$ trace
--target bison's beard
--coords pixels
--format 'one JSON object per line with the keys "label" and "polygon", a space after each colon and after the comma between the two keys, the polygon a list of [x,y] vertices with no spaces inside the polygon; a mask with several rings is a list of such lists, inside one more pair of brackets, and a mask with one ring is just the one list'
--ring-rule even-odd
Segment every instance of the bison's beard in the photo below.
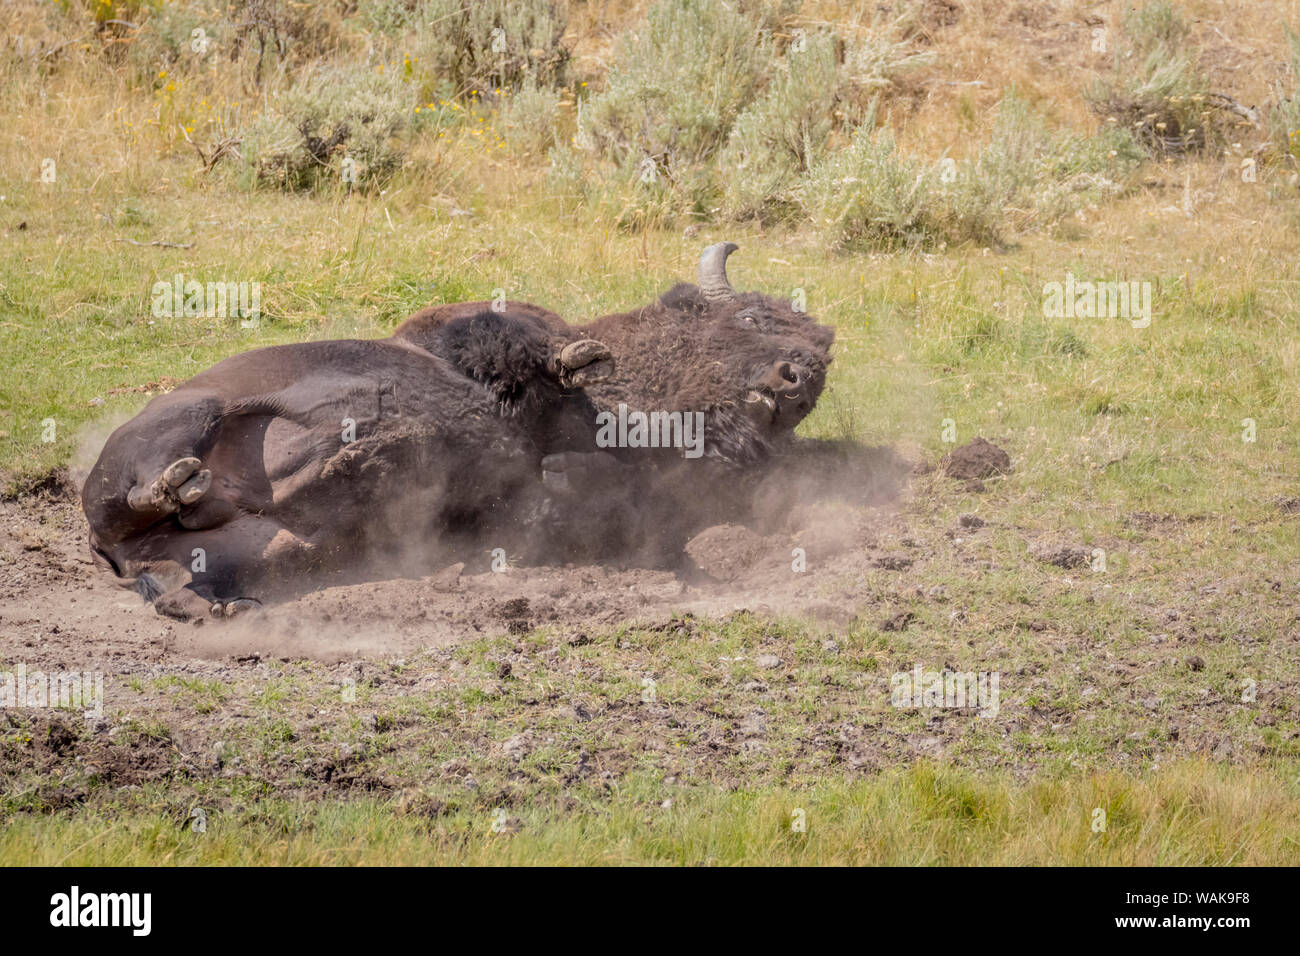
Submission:
{"label": "bison's beard", "polygon": [[742,467],[749,467],[767,460],[775,448],[790,438],[794,428],[775,430],[770,427],[770,415],[767,422],[755,415],[747,404],[728,404],[705,411],[704,446],[704,457]]}

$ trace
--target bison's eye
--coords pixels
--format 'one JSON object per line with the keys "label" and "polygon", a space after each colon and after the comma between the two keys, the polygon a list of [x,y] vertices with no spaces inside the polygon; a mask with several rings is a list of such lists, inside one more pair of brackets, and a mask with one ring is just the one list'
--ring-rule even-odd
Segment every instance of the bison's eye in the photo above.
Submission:
{"label": "bison's eye", "polygon": [[743,311],[736,316],[738,322],[748,328],[756,328],[758,324],[757,318],[754,313],[747,311]]}

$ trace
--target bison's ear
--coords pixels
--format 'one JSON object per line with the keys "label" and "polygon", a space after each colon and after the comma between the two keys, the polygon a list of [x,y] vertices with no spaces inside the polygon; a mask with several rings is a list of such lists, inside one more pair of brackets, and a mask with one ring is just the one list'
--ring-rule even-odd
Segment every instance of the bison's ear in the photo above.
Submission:
{"label": "bison's ear", "polygon": [[818,324],[813,324],[813,334],[814,340],[818,346],[824,350],[829,350],[833,343],[835,338],[835,331],[832,327]]}

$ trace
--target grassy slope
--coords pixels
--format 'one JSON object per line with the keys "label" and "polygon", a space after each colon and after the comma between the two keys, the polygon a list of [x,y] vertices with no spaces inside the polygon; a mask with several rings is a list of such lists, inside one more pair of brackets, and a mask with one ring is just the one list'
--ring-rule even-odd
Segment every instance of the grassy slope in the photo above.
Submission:
{"label": "grassy slope", "polygon": [[[1232,771],[1195,763],[1152,777],[1087,777],[1098,765],[1109,774],[1130,735],[1165,731],[1119,697],[1065,734],[1057,762],[1035,758],[1035,781],[920,770],[856,783],[807,779],[796,798],[766,779],[756,795],[698,788],[647,829],[659,799],[611,798],[595,812],[573,815],[539,804],[513,842],[462,836],[483,826],[483,806],[437,824],[434,845],[456,860],[750,860],[1238,862],[1293,859],[1295,824],[1247,822],[1293,820],[1297,730],[1292,653],[1300,524],[1274,503],[1297,493],[1297,237],[1293,195],[1282,171],[1264,170],[1259,183],[1240,183],[1232,164],[1210,161],[1150,170],[1145,189],[1052,237],[1027,237],[1008,251],[828,258],[815,235],[707,228],[689,241],[674,233],[623,234],[545,199],[535,167],[485,152],[465,133],[448,150],[447,168],[436,181],[401,181],[383,196],[306,198],[244,192],[219,172],[205,180],[191,156],[121,132],[104,119],[131,102],[119,86],[80,75],[49,78],[44,101],[7,84],[5,105],[19,115],[0,151],[0,466],[19,488],[75,457],[82,438],[135,411],[145,398],[129,389],[169,376],[183,378],[245,347],[311,338],[379,335],[426,302],[490,297],[496,287],[578,318],[629,307],[691,272],[701,245],[725,234],[743,246],[732,271],[739,288],[807,289],[809,309],[840,332],[831,389],[803,431],[897,444],[933,458],[942,452],[941,421],[954,419],[960,442],[981,433],[1010,450],[1018,472],[978,498],[922,483],[908,518],[936,538],[960,511],[976,510],[997,523],[976,548],[983,572],[953,558],[936,561],[925,583],[947,588],[948,608],[917,603],[918,621],[905,635],[865,634],[860,649],[889,661],[937,661],[964,643],[974,664],[1009,649],[1009,666],[1047,668],[1041,703],[1067,713],[1087,709],[1082,694],[1116,655],[1150,674],[1151,688],[1167,701],[1192,701],[1205,684],[1230,698],[1243,677],[1257,678],[1273,724],[1244,707],[1221,726],[1248,755]],[[424,825],[371,802],[311,811],[279,802],[237,831],[216,823],[197,850],[146,800],[117,828],[89,811],[71,818],[14,817],[0,837],[0,859],[43,861],[418,859],[428,852]],[[261,280],[268,319],[253,333],[231,321],[149,318],[149,286],[177,272],[193,277]],[[1156,321],[1144,331],[1117,320],[1044,320],[1038,291],[1067,272],[1154,282]],[[1086,596],[1025,554],[1025,541],[1059,534],[1109,551],[1108,594]],[[1096,786],[1130,794],[1130,822],[1093,841],[1084,818]],[[811,832],[799,841],[783,833],[794,800],[810,807]],[[1083,657],[1038,638],[1040,624],[1090,643]],[[883,573],[867,584],[900,608],[910,599]],[[970,764],[1018,758],[976,738]],[[133,247],[114,238],[194,242],[190,250]],[[311,819],[310,835],[281,838],[279,818]],[[58,157],[58,183],[39,183],[37,156]],[[1135,533],[1133,514],[1169,516],[1153,533]],[[597,663],[617,664],[617,644],[599,641],[590,651]],[[1203,678],[1178,665],[1193,651],[1207,660]],[[1241,442],[1243,418],[1257,422],[1257,442]],[[40,441],[44,419],[57,421],[57,442]],[[447,194],[476,215],[453,216]]]}

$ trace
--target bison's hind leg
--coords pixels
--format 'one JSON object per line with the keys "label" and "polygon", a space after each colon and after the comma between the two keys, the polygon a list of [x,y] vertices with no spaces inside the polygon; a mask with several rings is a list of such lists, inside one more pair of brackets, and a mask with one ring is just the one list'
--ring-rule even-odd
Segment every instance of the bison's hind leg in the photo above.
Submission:
{"label": "bison's hind leg", "polygon": [[193,620],[207,617],[213,614],[213,608],[219,606],[187,586],[175,588],[153,598],[154,610],[161,615],[182,620]]}
{"label": "bison's hind leg", "polygon": [[200,458],[184,457],[172,462],[149,484],[138,484],[129,491],[126,502],[133,511],[160,517],[177,511],[184,506],[190,506],[199,501],[211,485],[212,475],[210,470],[201,468]]}
{"label": "bison's hind leg", "polygon": [[154,598],[153,602],[156,612],[162,615],[182,620],[194,620],[208,617],[217,618],[230,618],[242,613],[262,609],[262,601],[251,598],[238,598],[226,600],[209,600],[187,586],[173,589]]}

